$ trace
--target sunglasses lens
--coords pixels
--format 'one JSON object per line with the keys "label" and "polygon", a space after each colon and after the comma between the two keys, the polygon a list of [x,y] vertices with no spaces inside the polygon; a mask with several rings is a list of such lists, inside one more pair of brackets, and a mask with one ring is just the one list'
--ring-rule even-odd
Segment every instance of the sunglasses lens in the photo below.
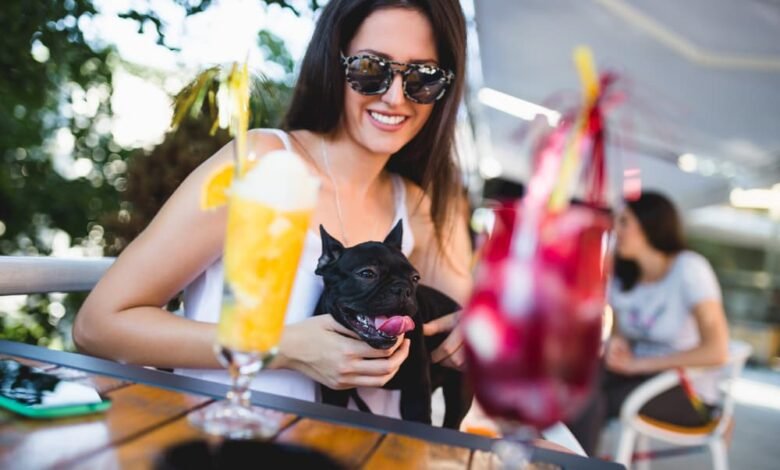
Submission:
{"label": "sunglasses lens", "polygon": [[373,94],[382,93],[387,89],[390,75],[388,71],[388,67],[381,62],[373,58],[367,57],[353,58],[347,65],[347,77],[350,84],[354,90],[362,93]]}
{"label": "sunglasses lens", "polygon": [[434,102],[441,96],[447,87],[447,83],[444,70],[437,68],[424,68],[412,70],[406,75],[405,88],[407,95],[417,102],[425,104]]}

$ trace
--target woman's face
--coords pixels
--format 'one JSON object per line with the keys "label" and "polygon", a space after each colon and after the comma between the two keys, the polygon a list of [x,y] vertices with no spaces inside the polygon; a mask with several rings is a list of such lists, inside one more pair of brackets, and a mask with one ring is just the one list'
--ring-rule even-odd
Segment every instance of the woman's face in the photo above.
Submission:
{"label": "woman's face", "polygon": [[[359,144],[373,153],[384,154],[396,153],[422,129],[436,104],[427,105],[414,103],[406,98],[403,92],[401,74],[396,74],[388,91],[381,95],[366,96],[355,91],[345,82],[345,124],[348,134]],[[425,15],[415,10],[399,8],[389,8],[375,11],[366,18],[346,50],[344,55],[371,54],[402,63],[426,63],[438,66],[438,58],[433,30]]]}
{"label": "woman's face", "polygon": [[631,210],[627,208],[622,211],[618,217],[616,228],[617,242],[616,248],[619,256],[626,259],[635,259],[641,252],[650,246],[637,218]]}

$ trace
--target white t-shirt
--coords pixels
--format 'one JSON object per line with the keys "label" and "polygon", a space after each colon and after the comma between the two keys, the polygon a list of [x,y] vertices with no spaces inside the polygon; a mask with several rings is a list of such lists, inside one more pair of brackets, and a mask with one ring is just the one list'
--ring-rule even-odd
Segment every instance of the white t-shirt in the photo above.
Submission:
{"label": "white t-shirt", "polygon": [[[704,257],[692,251],[683,251],[675,257],[666,275],[660,280],[653,282],[640,282],[628,291],[622,291],[618,280],[614,279],[609,290],[609,301],[615,313],[622,335],[630,342],[634,355],[638,357],[657,357],[695,348],[700,342],[699,330],[693,312],[695,306],[704,301],[711,300],[721,301],[721,291],[713,269]],[[709,376],[695,381],[694,386],[705,401],[714,403],[719,399],[714,381],[717,377]]]}

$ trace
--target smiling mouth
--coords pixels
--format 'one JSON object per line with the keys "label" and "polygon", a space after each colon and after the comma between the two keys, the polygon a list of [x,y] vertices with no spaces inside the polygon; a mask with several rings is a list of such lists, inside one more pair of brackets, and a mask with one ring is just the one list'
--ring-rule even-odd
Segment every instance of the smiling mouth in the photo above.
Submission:
{"label": "smiling mouth", "polygon": [[405,122],[408,118],[408,116],[386,114],[375,111],[368,110],[368,113],[371,118],[378,123],[387,126],[399,126]]}

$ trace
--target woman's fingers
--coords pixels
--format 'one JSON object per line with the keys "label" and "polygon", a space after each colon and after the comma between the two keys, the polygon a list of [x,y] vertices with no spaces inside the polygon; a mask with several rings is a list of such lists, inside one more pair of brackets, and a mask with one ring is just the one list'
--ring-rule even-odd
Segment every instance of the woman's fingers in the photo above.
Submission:
{"label": "woman's fingers", "polygon": [[460,330],[456,328],[459,312],[455,312],[424,324],[423,329],[424,335],[428,336],[443,333],[450,332],[449,336],[431,354],[431,359],[433,363],[440,363],[451,368],[460,369],[465,361],[464,353],[462,349],[463,339]]}
{"label": "woman's fingers", "polygon": [[609,344],[609,349],[616,351],[626,351],[630,350],[630,346],[628,342],[622,337],[617,336],[610,339]]}
{"label": "woman's fingers", "polygon": [[386,350],[373,348],[358,338],[357,335],[342,326],[328,314],[311,318],[289,326],[283,336],[284,354],[288,367],[298,370],[317,381],[333,389],[347,389],[362,386],[382,386],[395,375],[403,362],[408,356],[411,342],[400,336],[392,346]]}
{"label": "woman's fingers", "polygon": [[423,332],[425,336],[429,336],[454,330],[457,323],[458,313],[460,312],[455,312],[431,321],[423,325]]}
{"label": "woman's fingers", "polygon": [[404,340],[391,356],[386,358],[370,359],[360,359],[353,362],[350,372],[356,375],[364,375],[376,377],[395,373],[408,356],[410,344],[410,340]]}
{"label": "woman's fingers", "polygon": [[441,361],[440,364],[458,370],[462,370],[465,363],[465,353],[464,349],[461,345],[454,353]]}
{"label": "woman's fingers", "polygon": [[360,340],[356,341],[350,345],[349,352],[351,356],[358,358],[387,358],[393,355],[404,342],[404,335],[400,335],[396,340],[396,343],[388,349],[377,349]]}
{"label": "woman's fingers", "polygon": [[629,370],[629,365],[632,358],[628,351],[617,349],[606,357],[606,361],[607,369],[619,373],[628,374]]}
{"label": "woman's fingers", "polygon": [[353,376],[345,379],[345,386],[340,389],[346,389],[360,387],[381,387],[391,380],[395,373],[382,376]]}
{"label": "woman's fingers", "polygon": [[442,343],[442,344],[431,353],[431,359],[433,363],[438,363],[455,354],[461,348],[463,341],[461,333],[459,329],[454,329],[446,339]]}
{"label": "woman's fingers", "polygon": [[624,356],[620,353],[617,351],[611,350],[607,355],[606,359],[606,363],[611,366],[615,366],[616,364],[620,363],[622,359]]}
{"label": "woman's fingers", "polygon": [[359,387],[381,387],[394,377],[403,362],[408,356],[410,344],[410,340],[404,340],[391,357],[379,359],[356,359],[348,365],[339,368],[339,374],[333,381],[330,387],[337,390],[341,390]]}

